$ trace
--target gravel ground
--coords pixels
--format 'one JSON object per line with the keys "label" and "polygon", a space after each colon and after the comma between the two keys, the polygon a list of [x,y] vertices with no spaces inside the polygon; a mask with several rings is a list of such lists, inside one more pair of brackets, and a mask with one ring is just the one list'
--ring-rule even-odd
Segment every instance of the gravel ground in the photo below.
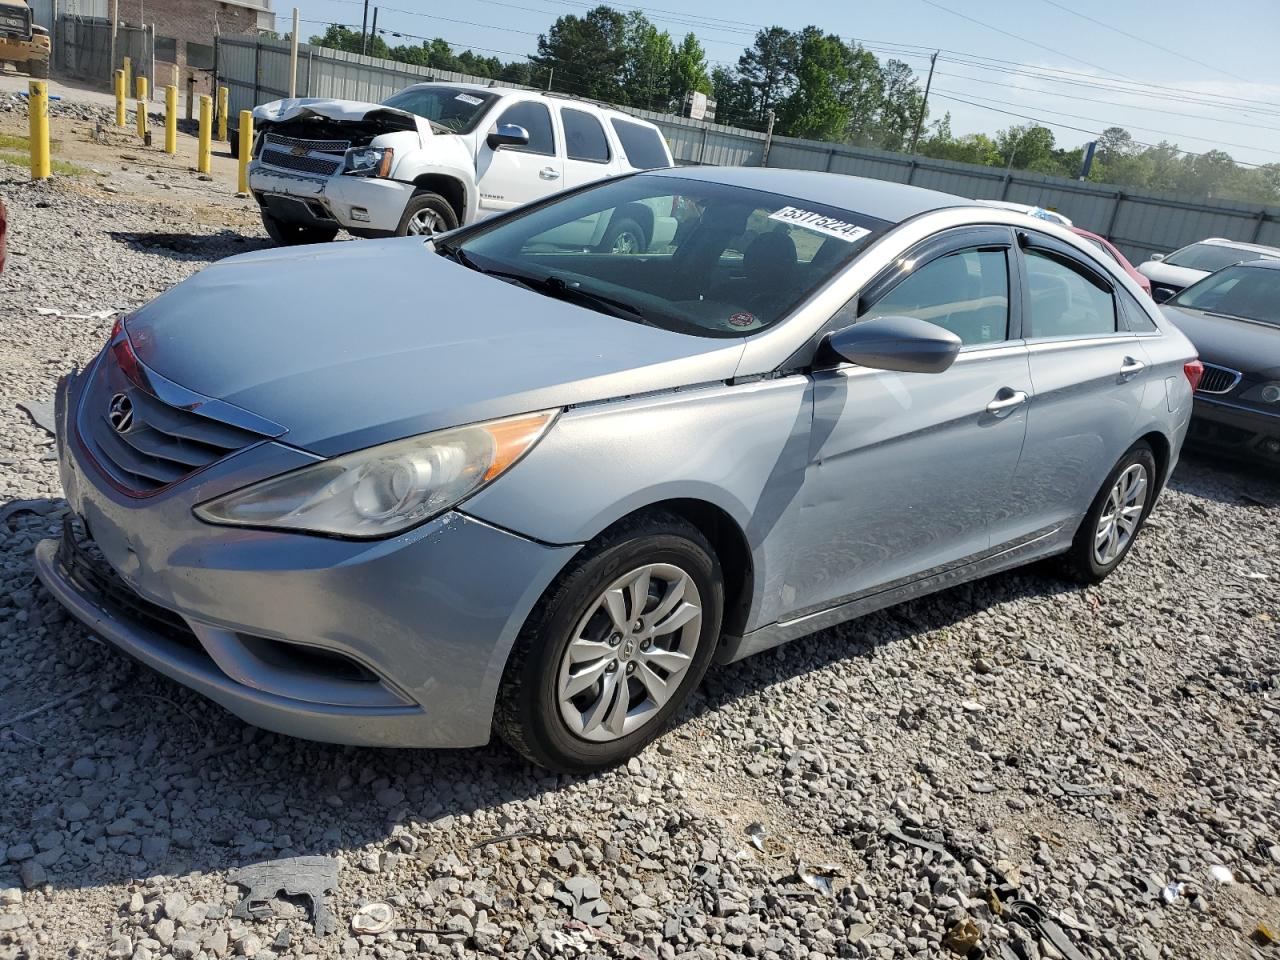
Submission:
{"label": "gravel ground", "polygon": [[[0,280],[0,505],[30,499],[35,510],[0,518],[0,923],[0,957],[393,957],[422,956],[778,958],[952,956],[997,957],[1280,957],[1257,928],[1280,929],[1280,485],[1262,473],[1185,460],[1128,562],[1102,587],[1077,589],[1042,567],[975,583],[814,636],[712,674],[676,727],[628,767],[590,778],[546,777],[497,745],[470,751],[378,751],[313,744],[260,731],[134,662],[66,617],[32,574],[32,544],[56,531],[63,509],[50,440],[15,404],[51,397],[57,375],[99,349],[117,311],[137,305],[211,261],[264,243],[239,208],[193,217],[183,190],[144,200],[74,185],[34,186],[0,166],[0,186],[13,222],[10,269]],[[233,918],[237,868],[296,855],[320,855],[338,879],[326,901],[338,929],[318,937],[304,897],[276,896],[266,917]],[[1013,891],[1052,917],[1066,942],[1011,920]],[[357,936],[351,920],[366,902],[390,904],[391,930]]]}

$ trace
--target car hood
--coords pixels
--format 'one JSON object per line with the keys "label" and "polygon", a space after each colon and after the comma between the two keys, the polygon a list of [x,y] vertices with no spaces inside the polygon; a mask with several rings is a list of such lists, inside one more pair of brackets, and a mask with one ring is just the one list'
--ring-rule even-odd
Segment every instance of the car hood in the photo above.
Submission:
{"label": "car hood", "polygon": [[497,417],[732,378],[742,353],[743,343],[669,332],[561,302],[467,268],[436,254],[419,237],[335,243],[242,255],[216,263],[147,304],[125,322],[137,358],[155,372],[195,392],[227,402],[286,426],[284,442],[326,456],[429,431]]}
{"label": "car hood", "polygon": [[338,121],[365,121],[385,124],[388,132],[403,130],[415,130],[423,137],[434,135],[429,121],[409,112],[377,103],[346,100],[313,98],[286,98],[255,107],[253,113],[254,121],[281,122],[293,119],[316,116]]}
{"label": "car hood", "polygon": [[1231,368],[1249,374],[1256,374],[1268,379],[1280,376],[1280,328],[1260,323],[1219,317],[1180,307],[1166,305],[1161,307],[1165,316],[1192,341],[1203,361]]}
{"label": "car hood", "polygon": [[1173,265],[1163,261],[1154,261],[1148,260],[1139,265],[1137,269],[1151,280],[1158,283],[1162,282],[1184,286],[1189,286],[1204,277],[1210,275],[1208,271]]}

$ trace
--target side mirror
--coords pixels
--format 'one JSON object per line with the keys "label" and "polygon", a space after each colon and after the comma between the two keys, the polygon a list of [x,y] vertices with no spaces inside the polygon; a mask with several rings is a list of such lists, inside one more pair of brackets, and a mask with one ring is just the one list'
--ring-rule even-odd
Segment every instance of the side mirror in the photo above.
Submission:
{"label": "side mirror", "polygon": [[1157,287],[1153,289],[1152,296],[1153,300],[1157,303],[1163,303],[1173,298],[1176,292],[1164,287]]}
{"label": "side mirror", "polygon": [[941,373],[952,365],[962,345],[960,338],[944,328],[920,319],[904,316],[883,316],[850,325],[831,334],[825,342],[828,349],[847,361],[872,368],[906,372]]}
{"label": "side mirror", "polygon": [[1152,262],[1159,262],[1165,259],[1165,254],[1152,254],[1148,259]]}
{"label": "side mirror", "polygon": [[530,141],[530,135],[525,128],[512,124],[500,124],[495,131],[489,134],[486,140],[489,147],[494,150],[504,146],[527,146]]}

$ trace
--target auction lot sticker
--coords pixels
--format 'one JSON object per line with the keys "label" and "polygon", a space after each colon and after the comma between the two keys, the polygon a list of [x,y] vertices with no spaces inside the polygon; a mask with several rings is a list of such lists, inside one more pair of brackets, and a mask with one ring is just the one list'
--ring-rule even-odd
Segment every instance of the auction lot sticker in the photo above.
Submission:
{"label": "auction lot sticker", "polygon": [[815,212],[787,206],[768,215],[769,219],[802,227],[849,242],[854,242],[868,235],[871,231],[866,228]]}

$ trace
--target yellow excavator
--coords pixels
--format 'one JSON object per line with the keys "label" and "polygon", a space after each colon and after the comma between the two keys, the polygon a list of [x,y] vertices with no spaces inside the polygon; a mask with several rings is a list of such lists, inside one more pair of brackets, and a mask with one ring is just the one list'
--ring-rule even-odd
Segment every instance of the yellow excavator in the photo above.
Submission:
{"label": "yellow excavator", "polygon": [[0,0],[0,70],[6,62],[14,64],[15,68],[26,71],[32,77],[45,78],[49,76],[51,50],[50,36],[47,29],[33,22],[32,11],[24,0]]}

